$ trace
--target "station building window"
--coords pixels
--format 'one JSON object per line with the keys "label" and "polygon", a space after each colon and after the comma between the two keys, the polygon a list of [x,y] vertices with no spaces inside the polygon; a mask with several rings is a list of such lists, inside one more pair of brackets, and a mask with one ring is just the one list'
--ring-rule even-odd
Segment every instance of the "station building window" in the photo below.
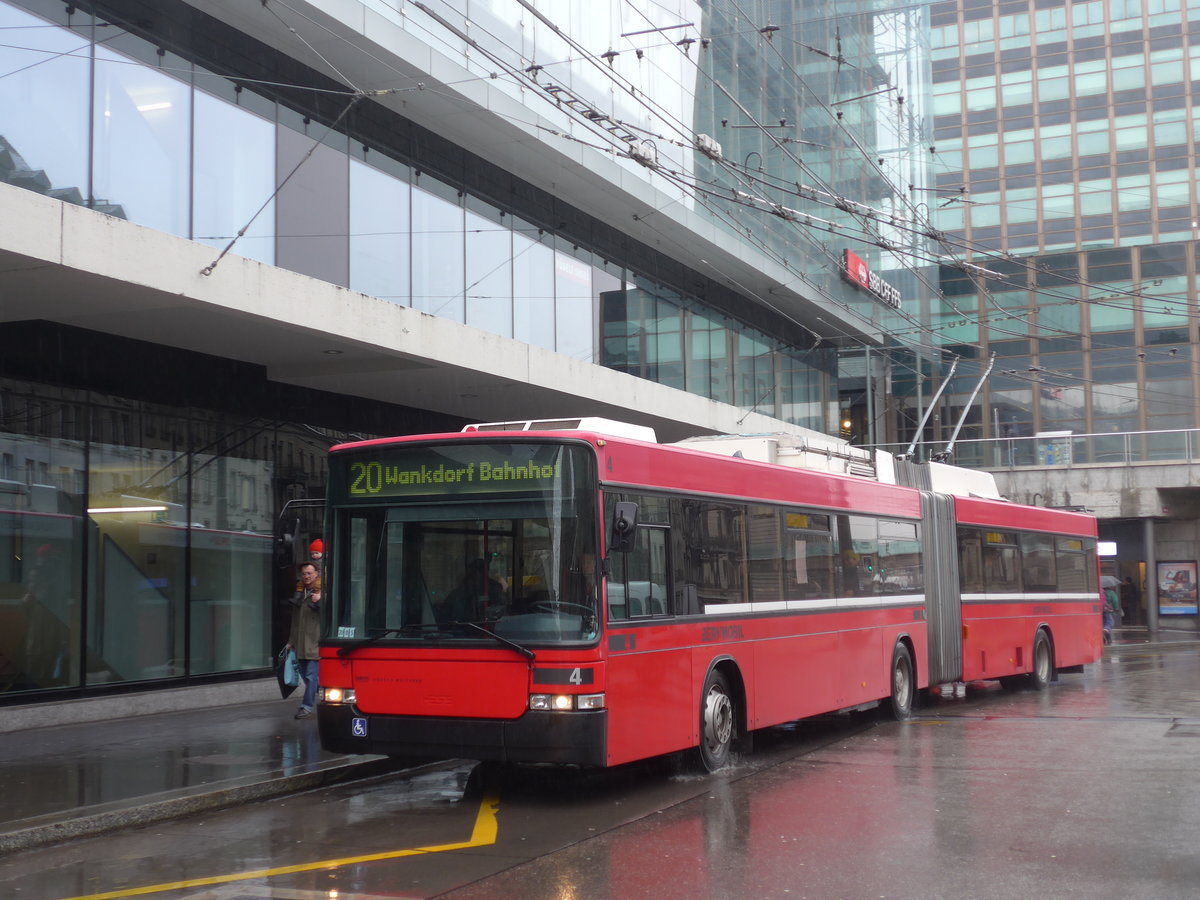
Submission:
{"label": "station building window", "polygon": [[[191,677],[260,671],[269,665],[271,648],[278,643],[279,576],[291,577],[290,564],[277,556],[277,515],[286,497],[320,494],[328,441],[305,426],[151,403],[2,379],[5,415],[0,427],[0,631],[0,697],[13,698],[110,687],[120,684],[173,682]],[[62,426],[89,422],[87,437],[71,436]]]}

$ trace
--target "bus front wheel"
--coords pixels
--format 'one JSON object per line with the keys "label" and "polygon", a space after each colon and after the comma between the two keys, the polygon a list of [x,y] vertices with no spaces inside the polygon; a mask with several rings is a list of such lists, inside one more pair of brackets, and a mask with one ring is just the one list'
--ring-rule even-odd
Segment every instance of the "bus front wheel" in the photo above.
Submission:
{"label": "bus front wheel", "polygon": [[915,671],[911,654],[905,643],[897,643],[894,650],[891,671],[891,690],[889,710],[892,717],[900,722],[912,716],[915,693]]}
{"label": "bus front wheel", "polygon": [[699,713],[700,721],[699,761],[704,770],[714,773],[729,763],[735,728],[735,707],[726,675],[714,668],[706,679],[702,693]]}

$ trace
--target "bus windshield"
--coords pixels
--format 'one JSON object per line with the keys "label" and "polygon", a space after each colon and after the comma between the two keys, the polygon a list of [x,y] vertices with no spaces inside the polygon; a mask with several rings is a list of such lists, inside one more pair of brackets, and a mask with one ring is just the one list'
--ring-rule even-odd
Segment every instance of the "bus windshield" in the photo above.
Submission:
{"label": "bus windshield", "polygon": [[379,445],[332,456],[329,500],[338,551],[327,589],[333,617],[328,637],[350,642],[411,639],[495,644],[498,638],[523,644],[593,641],[599,633],[598,579],[595,575],[597,506],[596,474],[592,455],[586,448],[555,443],[519,444],[468,442],[450,445]]}

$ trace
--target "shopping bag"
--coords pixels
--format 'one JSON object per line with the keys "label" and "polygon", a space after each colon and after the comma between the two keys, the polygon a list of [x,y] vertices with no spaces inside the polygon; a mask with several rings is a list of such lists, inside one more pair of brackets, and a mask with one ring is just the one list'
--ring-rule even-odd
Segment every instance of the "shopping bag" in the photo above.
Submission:
{"label": "shopping bag", "polygon": [[301,679],[295,653],[293,649],[284,648],[278,654],[275,665],[275,672],[279,686],[281,697],[285,699],[291,695],[299,685]]}

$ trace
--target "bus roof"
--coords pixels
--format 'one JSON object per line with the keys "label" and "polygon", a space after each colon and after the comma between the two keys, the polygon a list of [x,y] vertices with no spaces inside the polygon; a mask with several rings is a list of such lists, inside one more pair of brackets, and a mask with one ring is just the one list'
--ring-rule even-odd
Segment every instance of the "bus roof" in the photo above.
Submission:
{"label": "bus roof", "polygon": [[956,520],[961,524],[976,525],[1001,529],[1033,530],[1090,537],[1098,536],[1097,522],[1094,516],[1082,511],[1054,509],[1043,507],[1018,506],[1007,502],[968,497],[955,497]]}
{"label": "bus roof", "polygon": [[653,443],[657,443],[657,435],[653,428],[622,422],[601,417],[576,417],[569,418],[534,420],[517,420],[513,421],[469,424],[462,429],[463,433],[478,432],[511,431],[580,431],[600,433],[616,437],[624,437]]}
{"label": "bus roof", "polygon": [[953,496],[959,522],[997,528],[1024,528],[1095,537],[1096,519],[1084,512],[1012,505],[997,493],[990,473],[934,463],[920,464],[898,462],[884,454],[854,447],[834,447],[796,435],[709,436],[671,444],[657,444],[652,429],[597,417],[470,424],[458,432],[390,437],[337,445],[330,452],[338,453],[362,448],[421,443],[538,440],[575,440],[590,444],[601,457],[600,480],[604,485],[631,489],[682,491],[747,500],[758,500],[919,518],[921,489]]}

